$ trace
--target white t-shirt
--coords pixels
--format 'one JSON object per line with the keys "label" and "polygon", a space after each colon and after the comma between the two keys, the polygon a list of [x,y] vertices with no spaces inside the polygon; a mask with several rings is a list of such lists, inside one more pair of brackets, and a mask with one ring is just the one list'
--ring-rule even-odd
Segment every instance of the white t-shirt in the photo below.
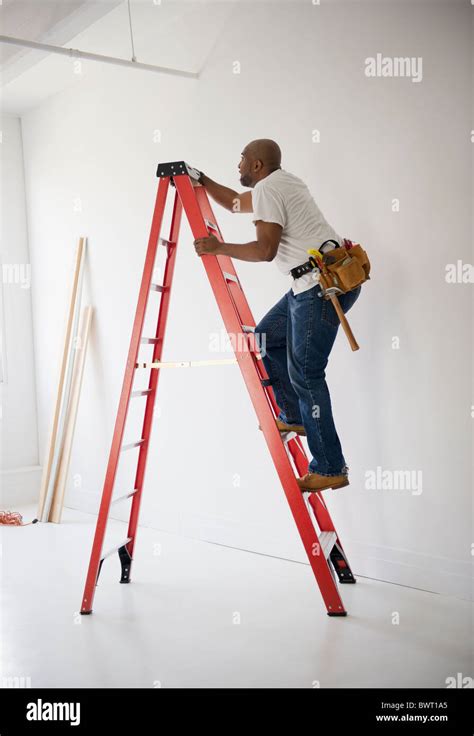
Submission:
{"label": "white t-shirt", "polygon": [[282,228],[280,243],[274,260],[280,271],[290,276],[293,293],[300,293],[316,285],[319,279],[319,273],[310,272],[296,279],[292,278],[289,270],[306,262],[309,258],[308,249],[318,249],[325,240],[333,239],[341,245],[343,241],[326,220],[314,200],[308,188],[301,179],[282,169],[277,169],[266,177],[258,182],[252,190],[253,222],[260,220],[280,224]]}

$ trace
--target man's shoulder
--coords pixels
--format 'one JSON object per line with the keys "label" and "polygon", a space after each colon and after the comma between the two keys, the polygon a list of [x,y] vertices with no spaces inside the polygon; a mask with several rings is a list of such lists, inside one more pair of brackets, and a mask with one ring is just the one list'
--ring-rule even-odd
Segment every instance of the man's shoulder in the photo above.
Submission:
{"label": "man's shoulder", "polygon": [[254,189],[269,190],[269,191],[282,192],[289,187],[296,185],[300,185],[305,184],[297,176],[283,169],[278,169],[262,179],[255,185]]}

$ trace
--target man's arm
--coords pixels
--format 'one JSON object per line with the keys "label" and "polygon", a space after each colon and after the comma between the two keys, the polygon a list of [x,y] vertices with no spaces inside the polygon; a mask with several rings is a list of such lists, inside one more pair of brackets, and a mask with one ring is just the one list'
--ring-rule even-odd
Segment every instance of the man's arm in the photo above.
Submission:
{"label": "man's arm", "polygon": [[214,181],[204,174],[201,174],[200,181],[205,187],[212,199],[229,211],[239,213],[247,213],[252,212],[252,201],[251,192],[239,193]]}
{"label": "man's arm", "polygon": [[256,224],[256,228],[257,240],[244,244],[220,243],[214,235],[207,238],[201,238],[194,241],[195,248],[198,255],[212,254],[215,255],[226,255],[241,260],[254,262],[269,261],[273,260],[277,252],[280,240],[282,230],[281,226],[275,223],[269,223],[259,220]]}

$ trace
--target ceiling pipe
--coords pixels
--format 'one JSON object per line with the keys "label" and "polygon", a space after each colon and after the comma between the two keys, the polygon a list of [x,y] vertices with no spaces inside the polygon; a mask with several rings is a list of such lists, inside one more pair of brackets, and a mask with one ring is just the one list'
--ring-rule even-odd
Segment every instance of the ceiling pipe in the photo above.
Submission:
{"label": "ceiling pipe", "polygon": [[86,52],[70,48],[66,48],[13,37],[0,35],[0,43],[5,43],[63,55],[75,58],[86,59],[131,68],[190,78],[199,78],[199,73],[142,63],[135,61]]}

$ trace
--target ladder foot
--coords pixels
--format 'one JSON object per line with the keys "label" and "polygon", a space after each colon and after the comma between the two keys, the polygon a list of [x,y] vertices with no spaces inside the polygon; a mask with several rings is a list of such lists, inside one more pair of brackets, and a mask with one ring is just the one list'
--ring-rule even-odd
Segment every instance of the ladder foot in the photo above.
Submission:
{"label": "ladder foot", "polygon": [[132,559],[127,549],[126,544],[125,546],[120,547],[118,551],[122,569],[120,583],[130,583],[130,573],[131,563]]}
{"label": "ladder foot", "polygon": [[354,578],[350,579],[339,579],[339,583],[342,584],[354,584],[358,581]]}
{"label": "ladder foot", "polygon": [[356,580],[352,573],[347,560],[342,550],[337,543],[333,547],[329,556],[331,562],[341,584],[352,584],[356,582]]}
{"label": "ladder foot", "polygon": [[347,616],[347,612],[345,611],[341,611],[343,612],[327,612],[327,615],[332,617],[339,616]]}
{"label": "ladder foot", "polygon": [[80,613],[82,615],[87,615],[92,614],[92,609],[88,610],[81,610]]}

